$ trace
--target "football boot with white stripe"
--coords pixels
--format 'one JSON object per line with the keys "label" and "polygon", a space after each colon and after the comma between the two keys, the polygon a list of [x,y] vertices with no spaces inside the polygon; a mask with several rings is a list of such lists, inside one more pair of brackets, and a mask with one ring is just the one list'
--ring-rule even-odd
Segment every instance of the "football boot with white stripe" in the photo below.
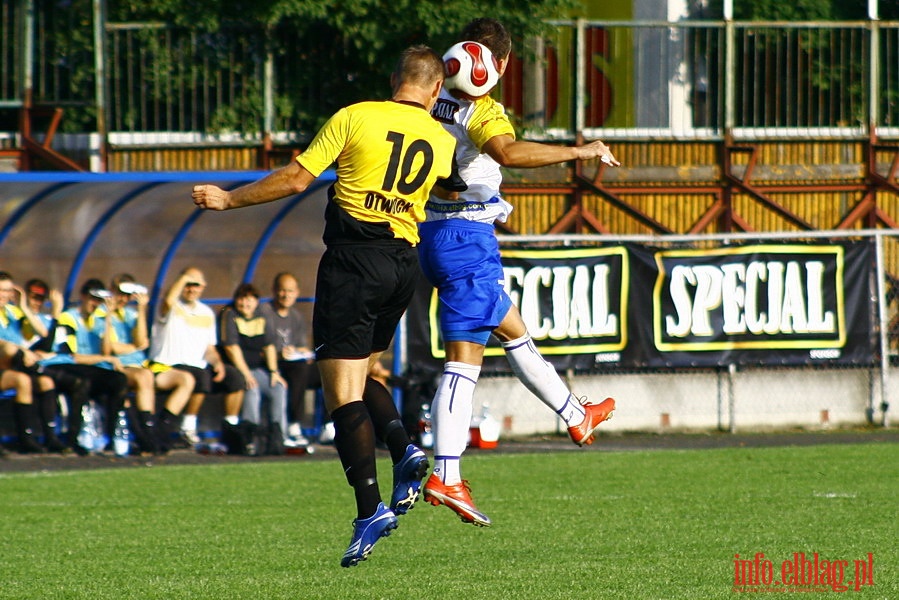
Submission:
{"label": "football boot with white stripe", "polygon": [[615,408],[615,402],[613,398],[608,398],[598,404],[594,404],[586,403],[582,398],[581,402],[585,412],[585,416],[583,420],[580,424],[568,427],[568,433],[573,442],[579,446],[592,444],[594,437],[594,431],[600,424],[610,419]]}
{"label": "football boot with white stripe", "polygon": [[476,508],[470,494],[470,486],[467,480],[463,480],[459,483],[451,485],[444,484],[438,476],[432,474],[424,486],[424,499],[435,506],[443,504],[458,514],[463,522],[473,524],[477,526],[486,527],[491,525],[491,519]]}
{"label": "football boot with white stripe", "polygon": [[418,498],[423,479],[427,473],[429,465],[426,455],[422,450],[411,443],[407,448],[404,457],[393,468],[393,478],[394,484],[390,507],[398,515],[404,514],[413,507]]}
{"label": "football boot with white stripe", "polygon": [[372,516],[366,519],[355,519],[353,523],[354,529],[350,544],[342,558],[341,567],[351,567],[367,559],[377,541],[382,537],[388,536],[398,525],[398,521],[394,513],[382,503],[379,503],[377,510]]}

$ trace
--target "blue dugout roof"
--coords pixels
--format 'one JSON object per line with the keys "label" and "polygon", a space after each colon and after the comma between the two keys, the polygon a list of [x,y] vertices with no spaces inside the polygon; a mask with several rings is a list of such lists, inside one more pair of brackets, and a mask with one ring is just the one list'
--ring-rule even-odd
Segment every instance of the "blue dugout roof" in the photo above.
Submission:
{"label": "blue dugout roof", "polygon": [[296,273],[304,295],[312,295],[317,262],[324,248],[321,238],[327,189],[335,178],[333,170],[322,174],[307,192],[272,203],[220,213],[200,210],[194,206],[189,192],[196,183],[212,183],[231,189],[265,176],[260,170],[235,172],[97,173],[36,172],[0,174],[0,270],[9,271],[19,285],[35,276],[64,291],[67,300],[74,300],[83,281],[95,277],[108,282],[115,274],[127,272],[152,289],[153,301],[174,275],[189,265],[203,269],[208,280],[207,299],[229,298],[237,284],[246,281],[254,283],[267,295],[272,277],[281,270]]}

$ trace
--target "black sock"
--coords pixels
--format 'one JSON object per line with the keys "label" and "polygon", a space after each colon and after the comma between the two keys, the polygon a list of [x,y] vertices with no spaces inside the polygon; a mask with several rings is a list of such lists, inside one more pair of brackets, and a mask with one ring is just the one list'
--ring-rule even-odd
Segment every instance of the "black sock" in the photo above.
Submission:
{"label": "black sock", "polygon": [[58,395],[55,389],[39,391],[34,394],[34,398],[43,431],[45,435],[55,437],[56,420],[58,409]]}
{"label": "black sock", "polygon": [[141,425],[145,428],[151,428],[155,427],[155,419],[152,413],[148,411],[138,411],[139,418]]}
{"label": "black sock", "polygon": [[14,415],[14,419],[16,423],[17,433],[20,438],[33,437],[35,429],[34,429],[37,419],[37,412],[36,407],[32,404],[25,404],[14,402],[13,407]]}
{"label": "black sock", "polygon": [[162,408],[159,412],[156,419],[161,435],[165,436],[178,431],[179,427],[179,417],[166,408]]}
{"label": "black sock", "polygon": [[374,428],[365,403],[360,401],[353,401],[334,410],[331,414],[335,429],[334,443],[341,461],[349,485],[353,487],[357,506],[357,518],[364,519],[374,514],[381,499],[376,477]]}
{"label": "black sock", "polygon": [[366,381],[363,397],[364,402],[367,408],[374,426],[375,432],[379,439],[386,444],[390,452],[394,465],[402,459],[411,440],[402,423],[401,418],[397,410],[390,392],[379,382],[370,377]]}
{"label": "black sock", "polygon": [[82,424],[81,415],[83,406],[89,401],[90,380],[76,376],[60,368],[47,367],[53,370],[50,374],[59,391],[65,395],[68,411],[68,441],[70,445],[74,445]]}
{"label": "black sock", "polygon": [[178,417],[167,408],[163,408],[158,415],[158,420],[163,423],[175,423]]}

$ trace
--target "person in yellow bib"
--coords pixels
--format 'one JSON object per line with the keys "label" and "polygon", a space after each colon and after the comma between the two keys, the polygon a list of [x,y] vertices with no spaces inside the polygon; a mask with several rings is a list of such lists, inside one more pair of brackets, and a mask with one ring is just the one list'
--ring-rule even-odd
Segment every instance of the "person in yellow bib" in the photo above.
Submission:
{"label": "person in yellow bib", "polygon": [[[255,182],[229,192],[212,185],[195,185],[192,195],[196,206],[212,210],[226,210],[268,202],[305,191],[318,176],[336,162],[336,181],[329,191],[323,238],[327,248],[318,267],[313,314],[313,342],[327,408],[337,431],[334,442],[348,482],[354,490],[357,512],[350,544],[340,563],[346,568],[366,559],[377,541],[397,527],[397,516],[412,508],[429,465],[424,451],[412,444],[390,396],[362,400],[369,370],[391,343],[396,326],[411,300],[419,273],[416,246],[419,241],[417,224],[424,219],[424,205],[433,186],[439,184],[452,189],[455,140],[429,114],[442,88],[444,75],[442,58],[425,45],[405,49],[391,80],[393,92],[391,100],[360,102],[337,111],[317,134],[307,149],[288,165]],[[389,507],[382,503],[375,468],[376,435],[388,446],[393,460],[394,487]]]}
{"label": "person in yellow bib", "polygon": [[[34,335],[46,335],[47,331],[43,323],[31,309],[27,301],[27,294],[13,282],[12,275],[0,270],[0,341],[15,345],[19,350],[11,356],[10,364],[0,376],[0,390],[16,389],[13,407],[14,419],[16,423],[18,448],[21,453],[39,453],[47,450],[63,453],[68,449],[57,437],[54,430],[58,412],[56,383],[53,378],[44,373],[39,364],[31,364],[37,359],[29,350],[26,340]],[[43,447],[36,437],[42,432],[44,436]],[[41,428],[36,431],[32,429],[39,423]]]}

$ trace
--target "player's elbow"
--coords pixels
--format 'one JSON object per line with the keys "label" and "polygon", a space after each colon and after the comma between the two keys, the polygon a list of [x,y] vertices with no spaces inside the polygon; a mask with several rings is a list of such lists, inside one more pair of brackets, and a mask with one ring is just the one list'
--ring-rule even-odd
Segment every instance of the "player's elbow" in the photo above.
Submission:
{"label": "player's elbow", "polygon": [[308,189],[309,185],[307,182],[299,181],[295,179],[291,181],[291,194],[300,194],[304,192]]}
{"label": "player's elbow", "polygon": [[501,167],[508,168],[515,168],[520,166],[514,158],[505,153],[499,153],[494,159]]}
{"label": "player's elbow", "polygon": [[510,152],[505,148],[494,148],[488,153],[492,159],[502,167],[507,168],[513,168],[520,167],[519,161],[514,152]]}
{"label": "player's elbow", "polygon": [[292,194],[299,194],[305,192],[315,178],[308,170],[297,162],[294,162],[283,168],[282,172],[289,188]]}
{"label": "player's elbow", "polygon": [[482,147],[481,151],[489,156],[502,167],[512,168],[520,166],[519,161],[520,155],[522,154],[520,144],[507,135],[501,135],[490,139]]}

